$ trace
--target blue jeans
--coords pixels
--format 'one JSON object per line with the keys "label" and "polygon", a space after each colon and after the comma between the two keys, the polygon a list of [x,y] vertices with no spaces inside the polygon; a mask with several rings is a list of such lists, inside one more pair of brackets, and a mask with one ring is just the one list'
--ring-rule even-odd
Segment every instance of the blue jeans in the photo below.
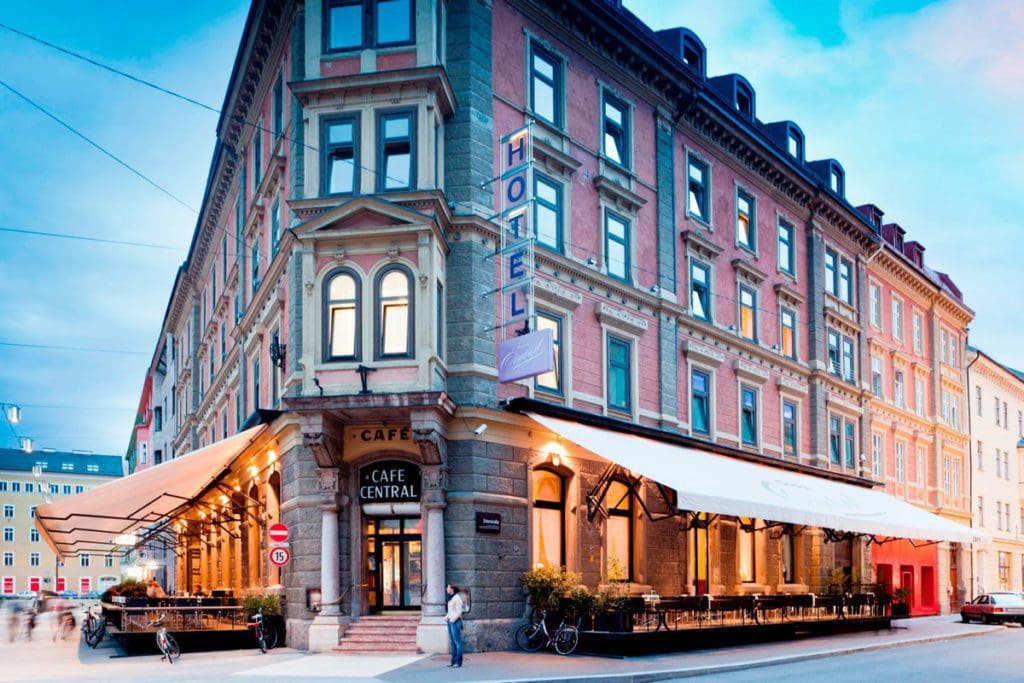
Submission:
{"label": "blue jeans", "polygon": [[462,620],[460,619],[453,623],[449,622],[447,625],[451,649],[451,664],[454,666],[461,666],[463,662],[462,624]]}

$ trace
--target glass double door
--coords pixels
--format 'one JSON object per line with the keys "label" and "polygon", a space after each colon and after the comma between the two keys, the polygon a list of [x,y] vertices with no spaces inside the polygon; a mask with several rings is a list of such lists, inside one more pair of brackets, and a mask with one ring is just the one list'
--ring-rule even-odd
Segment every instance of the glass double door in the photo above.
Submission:
{"label": "glass double door", "polygon": [[391,518],[368,518],[366,527],[367,575],[369,609],[372,614],[388,610],[419,610],[421,604],[422,572],[421,518],[417,517],[395,517]]}

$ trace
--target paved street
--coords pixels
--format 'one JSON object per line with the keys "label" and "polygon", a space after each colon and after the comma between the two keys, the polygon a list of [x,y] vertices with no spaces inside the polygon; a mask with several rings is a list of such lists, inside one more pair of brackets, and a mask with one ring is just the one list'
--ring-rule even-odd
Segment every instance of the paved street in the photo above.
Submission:
{"label": "paved street", "polygon": [[1024,670],[1024,628],[965,625],[948,616],[904,621],[890,631],[846,635],[827,638],[625,659],[504,652],[467,655],[463,670],[446,669],[446,656],[392,657],[310,655],[285,648],[264,655],[255,650],[219,652],[186,652],[171,666],[155,655],[125,657],[115,644],[106,639],[95,651],[78,642],[77,628],[69,640],[53,642],[51,614],[41,615],[32,641],[7,641],[5,613],[0,613],[3,633],[0,639],[0,681],[130,680],[203,682],[242,678],[282,681],[321,681],[325,679],[395,683],[423,683],[427,681],[525,681],[582,680],[610,682],[670,680],[715,674],[710,680],[735,681],[828,680],[832,683],[860,681],[880,675],[892,680],[939,682],[949,680],[1020,680],[1019,671]]}

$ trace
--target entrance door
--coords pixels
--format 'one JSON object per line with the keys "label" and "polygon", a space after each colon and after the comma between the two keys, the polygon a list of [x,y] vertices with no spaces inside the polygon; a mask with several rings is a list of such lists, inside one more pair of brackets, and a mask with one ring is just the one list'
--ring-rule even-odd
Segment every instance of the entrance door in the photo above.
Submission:
{"label": "entrance door", "polygon": [[422,574],[421,519],[417,518],[368,518],[366,530],[369,606],[371,613],[389,610],[419,610],[421,602]]}

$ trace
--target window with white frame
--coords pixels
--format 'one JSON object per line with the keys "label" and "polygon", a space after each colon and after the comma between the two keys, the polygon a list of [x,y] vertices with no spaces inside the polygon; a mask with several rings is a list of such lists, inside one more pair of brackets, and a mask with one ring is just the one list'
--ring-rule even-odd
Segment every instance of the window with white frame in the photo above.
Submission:
{"label": "window with white frame", "polygon": [[878,285],[871,283],[869,286],[869,299],[870,323],[876,327],[881,327],[881,291]]}
{"label": "window with white frame", "polygon": [[411,275],[407,269],[402,266],[391,266],[381,271],[377,276],[375,286],[376,310],[375,323],[375,356],[380,359],[412,357],[414,346],[414,332]]}
{"label": "window with white frame", "polygon": [[702,370],[694,368],[691,372],[691,380],[690,384],[691,394],[691,431],[696,434],[709,435],[711,424],[711,374]]}
{"label": "window with white frame", "polygon": [[326,195],[352,194],[358,192],[360,163],[359,146],[359,119],[352,115],[323,118],[321,133],[322,166],[321,171],[321,194]]}
{"label": "window with white frame", "polygon": [[940,360],[943,364],[947,362],[947,334],[945,329],[940,329],[940,342],[939,346],[940,354]]}
{"label": "window with white frame", "polygon": [[829,419],[829,452],[830,462],[837,465],[841,463],[842,419],[835,415],[831,415]]}
{"label": "window with white frame", "polygon": [[535,215],[537,243],[548,248],[561,253],[563,249],[563,231],[562,185],[536,172],[534,176],[535,188]]}
{"label": "window with white frame", "polygon": [[999,397],[994,397],[994,407],[995,423],[996,427],[1001,426],[1000,411],[1000,405],[1001,403]]}
{"label": "window with white frame", "polygon": [[14,527],[3,527],[3,538],[4,542],[14,542]]}
{"label": "window with white frame", "polygon": [[903,340],[903,303],[900,299],[893,298],[891,302],[892,326],[892,335],[895,340]]}
{"label": "window with white frame", "polygon": [[694,317],[710,322],[712,318],[712,289],[711,266],[695,259],[690,262],[690,312]]}
{"label": "window with white frame", "polygon": [[785,307],[780,307],[780,350],[783,355],[793,359],[797,359],[796,330],[796,311]]}
{"label": "window with white frame", "polygon": [[757,290],[751,287],[740,284],[739,289],[739,331],[742,337],[755,342],[758,340],[758,323],[757,319],[758,303],[757,305],[758,294]]}
{"label": "window with white frame", "polygon": [[856,381],[856,371],[854,345],[853,339],[844,335],[842,342],[842,346],[843,378],[847,381],[852,383]]}
{"label": "window with white frame", "polygon": [[3,563],[5,567],[9,567],[14,565],[14,553],[9,551],[3,553]]}
{"label": "window with white frame", "polygon": [[979,385],[975,387],[976,402],[976,415],[980,417],[983,415],[982,400],[982,387]]}
{"label": "window with white frame", "polygon": [[34,527],[29,528],[29,541],[32,543],[38,543],[40,540],[40,536],[39,531]]}
{"label": "window with white frame", "polygon": [[359,360],[360,353],[360,280],[354,271],[343,268],[331,272],[325,279],[324,291],[324,314],[326,319],[324,353],[324,361]]}
{"label": "window with white frame", "polygon": [[793,225],[779,217],[778,224],[778,269],[790,275],[795,275],[795,229]]}
{"label": "window with white frame", "polygon": [[926,478],[926,452],[924,447],[918,446],[916,449],[916,477],[918,486],[922,488],[925,484]]}
{"label": "window with white frame", "polygon": [[378,117],[378,192],[409,189],[416,187],[416,164],[415,139],[416,113],[411,111],[381,113]]}
{"label": "window with white frame", "polygon": [[922,337],[923,333],[922,326],[922,317],[915,311],[912,315],[912,334],[913,348],[916,353],[922,353],[923,341]]}
{"label": "window with white frame", "polygon": [[13,519],[15,516],[15,506],[12,504],[3,504],[3,515],[4,519]]}
{"label": "window with white frame", "polygon": [[877,433],[872,433],[872,473],[874,477],[881,478],[883,471],[883,450],[884,436]]}
{"label": "window with white frame", "polygon": [[631,343],[626,340],[609,334],[607,338],[606,361],[607,387],[606,396],[608,407],[619,411],[627,412],[631,411],[631,383],[632,379],[631,358]]}
{"label": "window with white frame", "polygon": [[844,445],[845,467],[853,469],[856,465],[857,457],[855,424],[847,419],[844,423]]}
{"label": "window with white frame", "polygon": [[943,457],[943,491],[946,496],[951,495],[951,462],[949,457]]}
{"label": "window with white frame", "polygon": [[631,280],[630,273],[631,268],[630,249],[630,224],[625,218],[611,211],[605,210],[605,254],[608,274],[617,279],[628,282]]}
{"label": "window with white frame", "polygon": [[561,59],[531,40],[530,47],[530,108],[535,115],[558,128],[563,128],[563,63]]}
{"label": "window with white frame", "polygon": [[899,370],[894,370],[894,401],[897,406],[901,408],[905,407],[904,380],[904,376],[903,372]]}
{"label": "window with white frame", "polygon": [[629,106],[605,90],[603,94],[602,111],[602,126],[603,130],[602,143],[602,152],[606,158],[625,168],[629,168],[631,163],[629,150],[631,130]]}
{"label": "window with white frame", "polygon": [[704,223],[710,224],[711,220],[710,205],[710,176],[708,164],[689,154],[687,158],[688,174],[687,214],[691,217],[695,218]]}
{"label": "window with white frame", "polygon": [[756,446],[758,443],[758,392],[755,388],[741,384],[741,442],[745,445]]}
{"label": "window with white frame", "polygon": [[535,376],[535,385],[537,389],[560,394],[563,393],[562,378],[562,345],[564,317],[547,312],[537,310],[537,330],[550,329],[552,333],[554,352],[554,370]]}
{"label": "window with white frame", "polygon": [[90,556],[88,553],[84,553],[79,556],[80,562],[80,567],[90,567]]}
{"label": "window with white frame", "polygon": [[29,554],[30,562],[30,566],[35,567],[40,566],[40,553],[36,552],[32,552]]}
{"label": "window with white frame", "polygon": [[895,441],[895,476],[898,483],[905,483],[905,444],[900,441]]}
{"label": "window with white frame", "polygon": [[838,271],[837,296],[844,302],[851,305],[853,301],[852,290],[852,262],[840,257]]}
{"label": "window with white frame", "polygon": [[882,359],[876,356],[871,356],[871,374],[872,390],[875,395],[880,398],[884,398],[882,367]]}
{"label": "window with white frame", "polygon": [[976,440],[976,463],[978,471],[984,471],[984,463],[983,442],[980,440]]}
{"label": "window with white frame", "polygon": [[782,408],[783,434],[783,452],[787,455],[796,456],[798,451],[798,438],[797,405],[788,401],[782,401]]}
{"label": "window with white frame", "polygon": [[919,377],[915,377],[914,381],[915,411],[918,416],[925,416],[925,393],[924,380]]}

